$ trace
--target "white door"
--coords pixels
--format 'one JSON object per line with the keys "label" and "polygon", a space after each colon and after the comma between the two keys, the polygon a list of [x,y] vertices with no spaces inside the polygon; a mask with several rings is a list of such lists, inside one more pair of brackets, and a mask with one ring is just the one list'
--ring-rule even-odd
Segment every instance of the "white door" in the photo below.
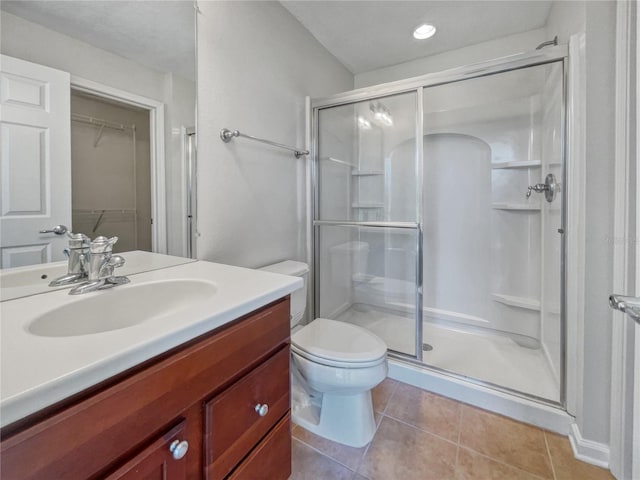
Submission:
{"label": "white door", "polygon": [[65,234],[39,233],[44,230],[53,230],[56,225],[71,227],[71,168],[70,145],[70,74],[62,71],[2,55],[0,63],[0,269],[62,260],[66,241]]}

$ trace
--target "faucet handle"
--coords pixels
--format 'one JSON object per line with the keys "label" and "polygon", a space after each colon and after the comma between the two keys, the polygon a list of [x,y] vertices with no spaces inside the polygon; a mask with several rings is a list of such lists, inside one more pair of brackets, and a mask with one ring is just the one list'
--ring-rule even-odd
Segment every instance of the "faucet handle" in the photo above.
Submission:
{"label": "faucet handle", "polygon": [[67,234],[69,246],[70,249],[86,248],[91,242],[90,238],[86,235],[82,233],[76,233],[68,232]]}
{"label": "faucet handle", "polygon": [[103,236],[99,236],[94,239],[90,244],[90,250],[92,254],[96,254],[109,253],[111,252],[114,244],[118,241],[118,237],[116,236],[109,238]]}
{"label": "faucet handle", "polygon": [[113,276],[113,270],[124,265],[126,260],[121,256],[117,255],[109,256],[105,259],[106,261],[101,265],[98,276],[100,278],[108,278]]}

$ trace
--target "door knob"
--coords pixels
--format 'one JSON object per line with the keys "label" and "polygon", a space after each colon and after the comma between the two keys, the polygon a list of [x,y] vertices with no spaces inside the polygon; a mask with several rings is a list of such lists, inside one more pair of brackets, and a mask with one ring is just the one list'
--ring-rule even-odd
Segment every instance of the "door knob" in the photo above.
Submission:
{"label": "door knob", "polygon": [[66,231],[68,230],[66,226],[64,225],[58,225],[53,228],[54,229],[46,230],[40,230],[39,232],[40,234],[44,234],[53,233],[57,235],[63,235],[68,232]]}
{"label": "door knob", "polygon": [[640,323],[640,298],[612,294],[609,298],[609,303],[611,307],[624,313],[625,313],[637,322]]}

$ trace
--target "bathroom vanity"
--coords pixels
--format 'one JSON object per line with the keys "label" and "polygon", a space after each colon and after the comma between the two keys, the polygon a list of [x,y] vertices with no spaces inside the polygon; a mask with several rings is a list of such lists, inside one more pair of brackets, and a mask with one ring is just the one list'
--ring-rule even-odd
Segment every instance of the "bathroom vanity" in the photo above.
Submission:
{"label": "bathroom vanity", "polygon": [[[168,281],[172,292],[197,281],[208,282],[214,287],[204,299],[194,298],[190,303],[118,328],[87,333],[72,322],[60,327],[34,328],[51,318],[58,325],[55,309],[69,308],[69,303],[83,302],[60,291],[2,303],[2,440],[0,444],[1,478],[6,479],[100,478],[117,479],[224,479],[288,479],[291,467],[289,356],[289,294],[301,286],[299,279],[204,262],[193,263],[133,276],[131,284],[87,295],[83,308],[97,306],[111,293],[110,301],[127,300],[127,289],[144,303],[147,285],[153,285],[164,297],[171,297],[161,286]],[[28,358],[40,351],[35,359]]]}

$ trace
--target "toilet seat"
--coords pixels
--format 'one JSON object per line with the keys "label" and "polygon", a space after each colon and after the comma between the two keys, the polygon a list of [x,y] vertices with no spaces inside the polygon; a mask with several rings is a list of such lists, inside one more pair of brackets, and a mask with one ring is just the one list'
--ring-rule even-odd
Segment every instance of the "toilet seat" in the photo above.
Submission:
{"label": "toilet seat", "polygon": [[386,359],[387,346],[381,339],[364,328],[343,322],[322,318],[318,318],[293,334],[291,338],[291,348],[293,352],[309,360],[320,364],[342,368],[363,368],[378,365]]}

